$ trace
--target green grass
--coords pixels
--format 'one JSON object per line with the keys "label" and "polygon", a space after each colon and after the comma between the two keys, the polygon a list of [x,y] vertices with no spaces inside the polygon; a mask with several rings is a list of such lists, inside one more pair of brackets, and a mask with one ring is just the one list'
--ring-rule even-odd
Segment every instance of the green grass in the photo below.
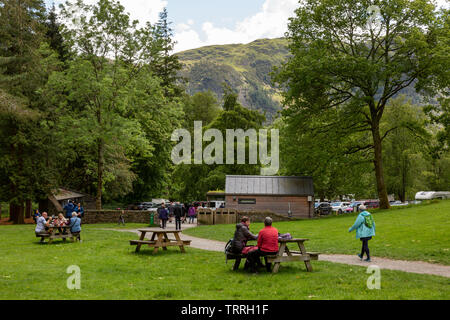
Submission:
{"label": "green grass", "polygon": [[[373,214],[376,224],[376,235],[369,243],[372,256],[399,259],[423,261],[450,265],[450,201],[440,201],[442,202],[414,206],[406,208],[396,208],[384,211],[376,210]],[[305,220],[290,222],[278,222],[273,225],[282,233],[290,232],[294,237],[311,239],[305,243],[307,250],[325,253],[355,254],[360,251],[361,242],[355,239],[355,232],[348,233],[348,228],[354,224],[357,214],[337,216],[312,220]],[[214,226],[201,226],[197,228],[183,231],[187,234],[198,237],[226,241],[233,237],[235,225],[216,225]],[[264,225],[260,223],[255,223],[250,226],[251,231],[257,233]]]}
{"label": "green grass", "polygon": [[[53,244],[39,244],[31,225],[19,226],[0,226],[0,251],[2,255],[0,262],[0,299],[189,299],[198,300],[221,299],[365,299],[450,299],[450,279],[441,277],[382,270],[381,290],[369,290],[366,286],[368,275],[365,268],[319,261],[313,261],[314,272],[307,273],[303,264],[297,263],[282,265],[278,274],[261,273],[257,275],[251,275],[243,271],[231,272],[232,262],[225,265],[224,254],[187,248],[187,254],[181,254],[177,247],[153,256],[150,250],[143,248],[141,253],[135,254],[128,240],[137,239],[137,235],[131,233],[108,231],[100,229],[106,227],[110,228],[118,226],[112,225],[84,225],[82,234],[83,243],[63,243],[55,240]],[[78,265],[81,270],[81,290],[68,290],[65,285],[69,275],[65,272],[70,265]]]}

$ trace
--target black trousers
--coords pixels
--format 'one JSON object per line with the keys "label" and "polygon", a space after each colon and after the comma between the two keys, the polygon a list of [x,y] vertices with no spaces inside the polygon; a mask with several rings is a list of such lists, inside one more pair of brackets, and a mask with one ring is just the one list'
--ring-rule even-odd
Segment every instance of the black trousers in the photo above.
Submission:
{"label": "black trousers", "polygon": [[176,230],[181,230],[181,217],[175,217]]}
{"label": "black trousers", "polygon": [[364,238],[360,238],[361,242],[362,240],[361,259],[364,255],[365,252],[368,258],[370,259],[370,251],[368,245],[368,241],[372,239],[372,237],[368,237]]}
{"label": "black trousers", "polygon": [[167,220],[168,219],[163,219],[161,220],[162,222],[161,228],[165,229],[166,228]]}
{"label": "black trousers", "polygon": [[[252,251],[248,254],[247,260],[249,264],[249,267],[251,272],[255,272],[258,265],[259,264],[261,264],[260,259],[260,257],[263,257],[269,255],[275,255],[279,253],[277,252],[268,252],[262,251],[259,249]],[[266,263],[266,268],[269,273],[271,270],[271,263]]]}

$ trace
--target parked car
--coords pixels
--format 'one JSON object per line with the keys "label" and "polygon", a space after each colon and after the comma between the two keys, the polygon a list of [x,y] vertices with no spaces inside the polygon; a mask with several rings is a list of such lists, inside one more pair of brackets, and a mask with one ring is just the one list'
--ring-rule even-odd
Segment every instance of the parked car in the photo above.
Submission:
{"label": "parked car", "polygon": [[332,210],[331,205],[327,202],[316,202],[315,204],[315,208],[314,210],[315,214],[322,215],[327,215],[331,214]]}
{"label": "parked car", "polygon": [[146,209],[148,211],[156,213],[158,209],[158,208],[162,207],[162,204],[154,203],[153,202],[152,206]]}
{"label": "parked car", "polygon": [[371,209],[378,208],[379,208],[379,200],[367,200],[369,201],[365,201],[364,204],[367,208],[368,209],[373,208]]}
{"label": "parked car", "polygon": [[333,202],[335,203],[331,203],[332,211],[337,213],[340,214],[344,213],[346,209],[350,204],[349,202]]}
{"label": "parked car", "polygon": [[354,212],[358,212],[359,210],[359,206],[364,203],[360,201],[355,201],[351,203],[350,204],[345,210],[346,213]]}
{"label": "parked car", "polygon": [[439,199],[441,200],[446,199],[450,199],[450,192],[440,191],[421,191],[416,193],[415,198],[417,200],[426,200]]}
{"label": "parked car", "polygon": [[398,201],[391,201],[390,204],[390,206],[405,206],[409,204],[406,202],[402,203],[404,202]]}

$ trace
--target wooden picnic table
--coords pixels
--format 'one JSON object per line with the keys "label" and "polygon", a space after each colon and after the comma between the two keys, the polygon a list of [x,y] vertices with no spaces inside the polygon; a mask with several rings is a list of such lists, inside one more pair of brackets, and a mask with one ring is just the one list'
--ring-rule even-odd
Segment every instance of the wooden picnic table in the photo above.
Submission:
{"label": "wooden picnic table", "polygon": [[[136,249],[135,252],[139,252],[142,245],[145,244],[152,248],[154,248],[153,253],[157,253],[160,247],[161,248],[166,251],[168,246],[178,246],[183,254],[185,251],[184,246],[189,246],[191,242],[190,240],[182,240],[180,237],[181,230],[173,230],[151,229],[139,229],[140,235],[140,240],[130,240],[130,245],[136,245]],[[150,240],[145,240],[146,233],[152,233]],[[167,234],[173,234],[176,239],[170,239]]]}
{"label": "wooden picnic table", "polygon": [[[313,271],[311,263],[311,260],[318,260],[319,253],[313,252],[307,252],[304,243],[310,239],[298,238],[300,239],[293,239],[287,240],[279,239],[279,249],[277,255],[265,256],[265,263],[274,263],[272,271],[273,273],[277,273],[279,269],[281,263],[287,262],[304,261],[308,273]],[[227,259],[236,259],[233,270],[238,270],[242,258],[247,258],[247,255],[239,254],[227,253]],[[291,251],[287,245],[289,243],[297,243],[300,251]]]}
{"label": "wooden picnic table", "polygon": [[[54,226],[50,225],[48,230],[44,233],[36,234],[36,237],[41,238],[42,243],[46,237],[47,238],[49,239],[48,243],[52,243],[54,239],[63,239],[63,243],[64,241],[65,243],[67,238],[71,238],[74,243],[76,239],[76,236],[71,233],[70,229],[71,227],[67,225],[65,226]],[[59,229],[61,229],[65,232],[60,233]]]}

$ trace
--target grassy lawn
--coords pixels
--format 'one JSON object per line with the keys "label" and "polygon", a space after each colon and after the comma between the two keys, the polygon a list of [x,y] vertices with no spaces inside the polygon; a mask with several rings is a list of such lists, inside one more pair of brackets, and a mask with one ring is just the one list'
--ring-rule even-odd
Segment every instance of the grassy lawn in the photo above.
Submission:
{"label": "grassy lawn", "polygon": [[[366,286],[368,275],[365,268],[318,261],[313,262],[314,273],[307,273],[303,264],[289,264],[280,268],[280,272],[274,275],[263,272],[256,275],[251,275],[243,271],[231,272],[232,262],[226,265],[223,253],[210,252],[188,248],[186,254],[181,254],[177,247],[153,256],[147,248],[137,255],[129,244],[128,239],[138,239],[136,234],[101,230],[100,227],[118,227],[114,225],[83,225],[83,243],[63,243],[56,240],[53,244],[39,244],[31,224],[25,226],[0,226],[0,251],[2,255],[0,262],[0,299],[189,299],[198,300],[221,299],[284,299],[450,299],[450,279],[435,276],[411,274],[395,271],[381,270],[381,290],[369,290]],[[81,269],[81,290],[68,290],[65,285],[69,275],[65,272],[70,265],[78,265]]]}
{"label": "grassy lawn", "polygon": [[[385,211],[374,211],[373,215],[376,223],[376,235],[369,243],[372,256],[411,260],[417,260],[450,265],[450,200],[434,203],[404,208],[395,208]],[[282,233],[290,232],[294,237],[303,237],[311,240],[305,243],[307,250],[328,253],[355,254],[360,252],[361,242],[355,239],[355,232],[348,233],[348,228],[354,224],[357,214],[336,216],[312,220],[304,220],[292,222],[284,222],[274,223],[275,227]],[[214,226],[201,226],[197,228],[183,231],[187,234],[197,237],[227,241],[233,237],[235,225],[216,225]],[[256,233],[263,227],[263,223],[255,223],[250,226],[251,231]]]}

